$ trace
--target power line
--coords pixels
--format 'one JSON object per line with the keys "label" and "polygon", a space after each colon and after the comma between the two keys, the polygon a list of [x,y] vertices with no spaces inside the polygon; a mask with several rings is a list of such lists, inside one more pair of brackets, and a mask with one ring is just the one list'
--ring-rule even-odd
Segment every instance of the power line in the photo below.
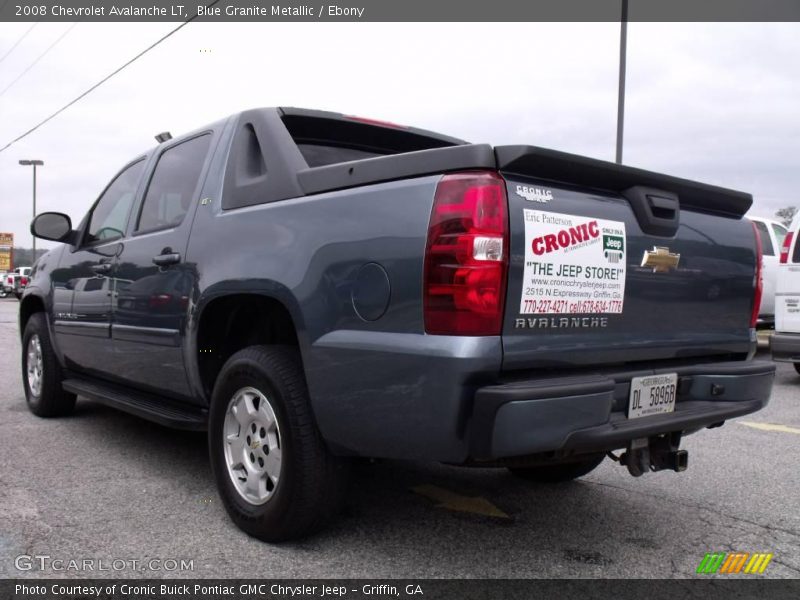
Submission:
{"label": "power line", "polygon": [[[11,47],[0,59],[1,64],[5,58],[10,55],[13,51],[25,38],[39,23],[37,22],[32,25],[23,34]],[[2,6],[5,7],[5,4]]]}
{"label": "power line", "polygon": [[0,92],[0,98],[15,84],[23,77],[66,36],[67,36],[78,23],[74,23],[65,31],[41,54],[25,69]]}
{"label": "power line", "polygon": [[[151,50],[176,33],[181,29],[193,21],[200,15],[196,13],[185,21],[139,53],[82,93],[33,127],[8,143],[0,149],[0,153],[6,150],[14,144],[26,137],[57,116],[92,92],[104,83],[122,71]],[[215,0],[206,5],[206,8],[210,8],[221,0]]]}

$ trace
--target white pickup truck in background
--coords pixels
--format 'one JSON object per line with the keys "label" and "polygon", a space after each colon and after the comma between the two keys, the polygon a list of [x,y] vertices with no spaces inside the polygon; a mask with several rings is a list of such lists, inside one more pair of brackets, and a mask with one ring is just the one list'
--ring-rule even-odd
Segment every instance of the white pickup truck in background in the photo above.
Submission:
{"label": "white pickup truck in background", "polygon": [[5,295],[14,294],[19,299],[20,299],[30,279],[31,267],[17,267],[13,272],[5,273],[2,285]]}
{"label": "white pickup truck in background", "polygon": [[792,362],[796,371],[800,374],[800,246],[798,246],[798,239],[800,232],[800,215],[796,215],[791,224],[780,251],[775,299],[775,330],[770,343],[773,360],[784,362]]}
{"label": "white pickup truck in background", "polygon": [[775,298],[779,267],[779,262],[786,262],[778,255],[782,252],[783,243],[788,231],[780,222],[758,217],[748,217],[754,224],[760,235],[762,249],[763,263],[762,267],[763,289],[758,318],[758,328],[771,328],[775,323]]}

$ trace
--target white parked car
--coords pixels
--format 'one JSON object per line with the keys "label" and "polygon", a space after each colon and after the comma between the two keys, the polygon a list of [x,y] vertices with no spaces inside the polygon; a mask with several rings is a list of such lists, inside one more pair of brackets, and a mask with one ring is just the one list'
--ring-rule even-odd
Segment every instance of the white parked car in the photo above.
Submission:
{"label": "white parked car", "polygon": [[781,223],[758,217],[748,217],[755,225],[760,235],[763,259],[762,268],[763,289],[758,319],[758,327],[771,327],[775,322],[775,298],[779,267],[779,255],[788,231]]}
{"label": "white parked car", "polygon": [[780,251],[779,271],[777,282],[775,308],[775,332],[771,339],[771,349],[774,361],[793,362],[796,371],[800,374],[800,245],[797,240],[800,235],[800,213],[793,220]]}

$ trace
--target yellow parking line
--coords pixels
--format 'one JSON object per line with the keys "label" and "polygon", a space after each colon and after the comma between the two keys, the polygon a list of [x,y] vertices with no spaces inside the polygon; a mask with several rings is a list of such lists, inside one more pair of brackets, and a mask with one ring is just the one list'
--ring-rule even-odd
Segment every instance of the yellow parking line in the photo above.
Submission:
{"label": "yellow parking line", "polygon": [[800,429],[779,424],[763,423],[743,421],[737,421],[737,423],[753,428],[765,431],[773,431],[787,433],[791,433],[800,435]]}
{"label": "yellow parking line", "polygon": [[412,488],[412,491],[438,503],[437,506],[443,508],[455,511],[464,512],[486,516],[505,519],[510,519],[509,515],[501,510],[484,498],[480,497],[470,497],[461,495],[433,485],[420,485]]}

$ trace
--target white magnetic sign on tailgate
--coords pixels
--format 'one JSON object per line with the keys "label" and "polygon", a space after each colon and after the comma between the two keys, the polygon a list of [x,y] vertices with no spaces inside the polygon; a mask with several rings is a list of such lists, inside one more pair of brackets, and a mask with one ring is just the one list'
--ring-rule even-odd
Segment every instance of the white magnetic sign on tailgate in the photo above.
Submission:
{"label": "white magnetic sign on tailgate", "polygon": [[626,240],[625,223],[584,216],[570,215],[524,208],[526,249],[520,309],[520,314],[584,314],[623,313],[626,273]]}

